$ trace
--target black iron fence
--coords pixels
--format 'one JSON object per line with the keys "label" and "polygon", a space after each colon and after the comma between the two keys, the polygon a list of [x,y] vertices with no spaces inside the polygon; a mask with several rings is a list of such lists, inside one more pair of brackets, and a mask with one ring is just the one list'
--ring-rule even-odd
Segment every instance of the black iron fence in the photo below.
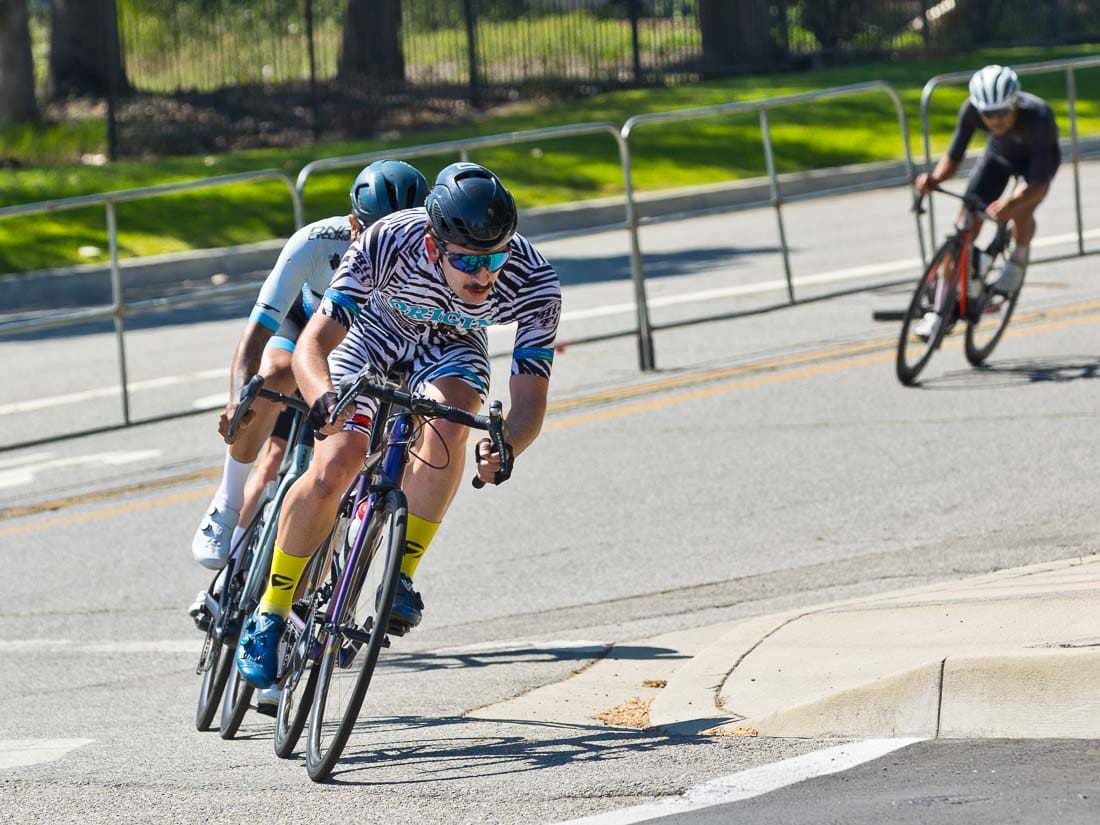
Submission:
{"label": "black iron fence", "polygon": [[[993,45],[1060,43],[1100,40],[1100,2],[1093,0],[612,0],[116,0],[125,80],[136,96],[119,109],[123,151],[160,150],[298,141],[311,134],[361,134],[444,111],[510,99],[544,88],[583,93],[616,86],[678,83],[739,72],[785,69],[822,61],[904,53],[946,53]],[[45,1],[34,4],[46,27]]]}

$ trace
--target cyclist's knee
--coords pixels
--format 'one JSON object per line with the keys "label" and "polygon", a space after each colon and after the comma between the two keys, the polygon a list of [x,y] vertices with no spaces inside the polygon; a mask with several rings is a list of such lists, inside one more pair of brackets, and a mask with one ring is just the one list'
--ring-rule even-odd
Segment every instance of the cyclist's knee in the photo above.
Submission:
{"label": "cyclist's knee", "polygon": [[304,485],[306,492],[316,499],[325,500],[340,495],[345,491],[361,468],[363,451],[345,450],[336,450],[316,454],[306,475],[299,483]]}
{"label": "cyclist's knee", "polygon": [[261,372],[265,377],[265,385],[272,389],[286,393],[292,392],[297,385],[292,370],[292,354],[284,350],[275,348],[268,348],[264,353],[261,365]]}

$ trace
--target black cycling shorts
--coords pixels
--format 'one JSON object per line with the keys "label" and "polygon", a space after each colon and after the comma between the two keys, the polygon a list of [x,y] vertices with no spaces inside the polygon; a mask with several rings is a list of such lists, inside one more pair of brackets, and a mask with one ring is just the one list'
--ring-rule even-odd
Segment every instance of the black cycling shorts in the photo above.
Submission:
{"label": "black cycling shorts", "polygon": [[289,441],[295,411],[287,406],[279,415],[274,425],[271,437]]}
{"label": "black cycling shorts", "polygon": [[[994,153],[986,152],[979,159],[971,171],[966,191],[969,195],[976,195],[987,205],[1001,197],[1012,176],[1027,179],[1030,170],[1030,162],[1027,158],[1013,163]],[[1060,156],[1054,159],[1054,167],[1044,182],[1049,183],[1060,162]]]}

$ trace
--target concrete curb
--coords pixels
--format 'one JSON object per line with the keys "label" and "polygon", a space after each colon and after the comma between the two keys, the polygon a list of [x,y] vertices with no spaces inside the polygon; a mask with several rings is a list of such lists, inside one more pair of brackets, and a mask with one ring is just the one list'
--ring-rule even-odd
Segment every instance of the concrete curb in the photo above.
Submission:
{"label": "concrete curb", "polygon": [[[1093,557],[1007,570],[958,582],[922,587],[740,622],[681,668],[651,707],[650,725],[667,733],[747,736],[1100,737],[1100,720],[1095,712],[1100,696],[1100,639],[1085,618],[1100,601],[1095,582],[1100,578],[1100,559]],[[937,651],[920,662],[897,652],[930,648]],[[791,680],[811,685],[807,690],[789,691]],[[798,674],[776,673],[775,666]],[[870,641],[859,640],[860,628]]]}

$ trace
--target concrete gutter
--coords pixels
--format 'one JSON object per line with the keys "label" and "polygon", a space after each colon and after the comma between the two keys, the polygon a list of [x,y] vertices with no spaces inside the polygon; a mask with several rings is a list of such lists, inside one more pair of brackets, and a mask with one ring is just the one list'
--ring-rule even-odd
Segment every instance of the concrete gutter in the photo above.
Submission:
{"label": "concrete gutter", "polygon": [[606,656],[569,679],[471,713],[475,718],[521,720],[574,725],[598,725],[596,717],[616,719],[615,709],[642,710],[647,728],[671,735],[810,737],[1021,737],[1100,738],[1100,631],[1094,618],[1100,614],[1100,555],[1001,571],[960,581],[672,633],[649,639],[611,645]]}
{"label": "concrete gutter", "polygon": [[1002,571],[968,580],[763,618],[739,624],[698,654],[653,702],[650,724],[671,733],[752,736],[1074,737],[1100,737],[1100,634],[1094,618],[1100,613],[1100,556]]}

